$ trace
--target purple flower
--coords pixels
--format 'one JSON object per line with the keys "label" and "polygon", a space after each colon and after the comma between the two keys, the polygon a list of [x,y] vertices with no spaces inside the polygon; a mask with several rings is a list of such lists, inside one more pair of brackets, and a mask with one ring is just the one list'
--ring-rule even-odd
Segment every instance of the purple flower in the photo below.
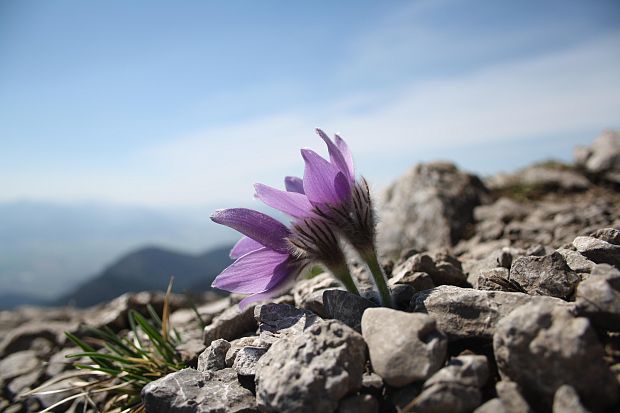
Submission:
{"label": "purple flower", "polygon": [[230,256],[236,260],[220,274],[215,279],[211,286],[222,290],[251,295],[240,302],[242,308],[253,302],[273,297],[285,289],[308,262],[291,254],[288,239],[291,233],[287,227],[278,221],[264,214],[253,210],[242,208],[217,210],[211,217],[214,222],[225,225],[238,231],[245,235],[231,250]]}

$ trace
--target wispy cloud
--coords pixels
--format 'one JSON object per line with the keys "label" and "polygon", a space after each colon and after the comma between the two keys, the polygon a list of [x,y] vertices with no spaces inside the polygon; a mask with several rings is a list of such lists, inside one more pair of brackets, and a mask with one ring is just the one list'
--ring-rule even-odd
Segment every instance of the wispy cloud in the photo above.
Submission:
{"label": "wispy cloud", "polygon": [[[170,199],[180,202],[200,202],[215,194],[218,198],[243,199],[248,193],[254,180],[274,181],[283,173],[301,172],[301,164],[297,156],[297,149],[302,146],[321,146],[319,141],[311,136],[313,128],[319,125],[330,131],[341,131],[355,148],[358,157],[381,156],[386,159],[408,153],[414,154],[419,147],[442,149],[450,146],[561,134],[620,125],[620,55],[616,52],[620,43],[620,34],[616,33],[556,53],[487,66],[463,75],[445,77],[403,85],[391,94],[378,96],[374,105],[372,94],[327,103],[302,113],[291,110],[258,119],[253,119],[233,125],[206,129],[189,137],[175,139],[168,143],[150,148],[143,156],[146,161],[157,163],[175,177],[174,182],[166,191]],[[390,164],[381,167],[389,170]]]}

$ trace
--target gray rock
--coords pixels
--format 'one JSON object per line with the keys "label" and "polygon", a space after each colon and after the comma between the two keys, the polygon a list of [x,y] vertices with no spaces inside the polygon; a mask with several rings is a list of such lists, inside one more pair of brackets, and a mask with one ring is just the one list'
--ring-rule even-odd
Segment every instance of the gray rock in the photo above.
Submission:
{"label": "gray rock", "polygon": [[383,380],[380,376],[375,373],[371,372],[363,373],[362,380],[362,387],[364,388],[377,390],[383,388]]}
{"label": "gray rock", "polygon": [[613,331],[620,331],[620,271],[606,264],[600,264],[595,266],[590,276],[578,285],[576,293],[576,298],[577,310],[579,314],[588,317],[596,326]]}
{"label": "gray rock", "polygon": [[11,354],[0,360],[0,380],[7,380],[30,373],[40,368],[41,362],[38,358],[36,352],[32,350],[24,350],[26,351],[21,351]]}
{"label": "gray rock", "polygon": [[563,258],[559,253],[555,252],[546,256],[539,257],[533,256],[519,257],[512,264],[510,271],[510,280],[516,282],[531,295],[543,295],[561,298],[567,298],[573,293],[578,283],[581,279],[580,276],[569,268]]}
{"label": "gray rock", "polygon": [[533,296],[521,293],[493,291],[487,291],[451,286],[441,286],[433,289],[416,293],[412,299],[411,306],[414,311],[427,313],[436,321],[438,329],[447,335],[449,340],[455,340],[467,338],[480,338],[489,339],[493,336],[496,326],[500,319],[519,306],[529,302],[545,302],[572,309],[572,304],[567,303],[560,299],[551,297]]}
{"label": "gray rock", "polygon": [[532,410],[527,402],[522,395],[520,389],[516,383],[509,381],[503,380],[496,383],[496,392],[503,405],[504,410],[508,413],[532,413]]}
{"label": "gray rock", "polygon": [[390,287],[393,303],[394,308],[400,310],[404,311],[408,311],[410,302],[412,297],[416,291],[415,288],[410,285],[402,284],[397,284]]}
{"label": "gray rock", "polygon": [[564,248],[563,248],[556,250],[564,259],[569,268],[574,271],[578,273],[590,273],[596,264],[585,257],[581,254],[579,252]]}
{"label": "gray rock", "polygon": [[256,373],[256,367],[259,360],[267,351],[267,349],[263,347],[246,346],[240,349],[236,357],[233,365],[233,369],[241,376],[254,376]]}
{"label": "gray rock", "polygon": [[42,377],[43,373],[41,369],[37,369],[35,370],[23,375],[21,375],[15,378],[6,386],[6,390],[10,397],[14,399],[18,398],[21,394],[36,387],[36,384],[40,382],[40,378]]}
{"label": "gray rock", "polygon": [[396,257],[405,249],[410,248],[425,250],[456,244],[463,236],[467,227],[473,220],[473,209],[480,204],[488,191],[477,177],[459,171],[453,164],[445,163],[419,164],[390,186],[383,195],[380,201],[378,235],[379,248],[388,255]]}
{"label": "gray rock", "polygon": [[251,392],[240,385],[237,380],[237,373],[230,368],[213,372],[201,372],[189,368],[168,375],[145,386],[142,391],[142,398],[147,413],[193,413],[226,413],[257,412],[255,399]]}
{"label": "gray rock", "polygon": [[226,368],[226,355],[232,345],[229,342],[223,339],[216,339],[198,357],[197,370],[203,372],[220,370]]}
{"label": "gray rock", "polygon": [[257,326],[254,316],[254,309],[255,305],[250,305],[241,310],[238,305],[234,305],[216,317],[211,324],[205,327],[203,337],[205,346],[209,346],[214,340],[220,339],[224,339],[228,341],[239,337],[244,333],[255,331]]}
{"label": "gray rock", "polygon": [[558,167],[545,165],[533,165],[522,169],[512,174],[502,174],[495,176],[489,184],[494,189],[508,189],[512,187],[523,188],[532,192],[560,192],[564,193],[584,191],[589,188],[591,184],[587,178],[575,170],[571,170],[568,166],[558,165]]}
{"label": "gray rock", "polygon": [[300,334],[287,335],[275,342],[259,360],[256,371],[256,399],[262,411],[269,412],[335,412],[340,400],[346,395],[360,388],[366,359],[366,346],[362,337],[351,328],[335,320],[326,320],[313,325]]}
{"label": "gray rock", "polygon": [[489,400],[474,410],[474,413],[513,413],[506,409],[502,401],[498,398],[494,398]]}
{"label": "gray rock", "polygon": [[74,364],[75,359],[69,359],[65,356],[72,354],[76,354],[82,352],[81,348],[75,347],[70,347],[62,349],[51,356],[46,364],[46,368],[45,373],[48,377],[53,377],[57,376],[64,371],[70,368]]}
{"label": "gray rock", "polygon": [[376,307],[376,304],[366,299],[347,291],[337,290],[326,290],[323,295],[324,308],[328,318],[332,318],[340,321],[357,331],[361,333],[361,321],[363,313],[367,308]]}
{"label": "gray rock", "polygon": [[371,395],[355,395],[344,398],[340,403],[337,413],[379,413],[379,404],[376,398]]}
{"label": "gray rock", "polygon": [[572,316],[570,312],[564,308],[547,303],[529,303],[518,308],[499,322],[493,340],[494,353],[501,376],[516,382],[523,391],[525,397],[534,407],[550,409],[556,390],[563,384],[570,384],[583,396],[584,402],[598,410],[614,404],[618,398],[618,384],[605,362],[603,348],[589,322],[586,318]]}
{"label": "gray rock", "polygon": [[612,130],[607,130],[593,142],[591,146],[587,148],[577,148],[575,151],[575,163],[590,173],[612,182],[617,183],[617,174],[620,169],[620,133]]}
{"label": "gray rock", "polygon": [[620,245],[620,229],[614,228],[603,228],[597,230],[589,235],[593,237],[615,245]]}
{"label": "gray rock", "polygon": [[267,332],[275,334],[283,334],[292,331],[296,333],[301,332],[321,320],[316,314],[310,311],[296,308],[286,304],[280,304],[270,303],[268,304],[260,305],[255,308],[254,316],[259,327],[259,331],[263,333]]}
{"label": "gray rock", "polygon": [[424,383],[423,390],[408,406],[407,410],[423,413],[440,412],[451,412],[462,413],[469,412],[480,405],[482,398],[480,388],[486,383],[489,374],[487,361],[484,356],[470,355],[464,355],[450,360],[447,366],[438,371]]}
{"label": "gray rock", "polygon": [[556,391],[553,402],[553,413],[590,413],[581,403],[578,395],[574,388],[568,385],[562,385]]}
{"label": "gray rock", "polygon": [[[64,331],[73,331],[76,327],[76,323],[58,322],[52,322],[30,321],[24,323],[9,331],[0,341],[0,358],[9,354],[25,350],[37,350],[41,353],[40,349],[36,348],[39,343],[44,340],[54,346],[65,344]],[[48,345],[44,346],[49,348]]]}
{"label": "gray rock", "polygon": [[467,284],[467,280],[460,263],[456,258],[450,255],[447,251],[440,250],[431,255],[423,253],[413,255],[401,262],[393,269],[391,278],[389,281],[389,285],[404,284],[410,285],[418,291],[431,288],[437,285],[442,285],[446,284],[463,286]]}
{"label": "gray rock", "polygon": [[476,289],[492,291],[502,291],[515,292],[517,285],[510,284],[510,270],[503,267],[497,267],[495,268],[483,270],[478,273]]}
{"label": "gray rock", "polygon": [[327,317],[323,305],[323,292],[329,289],[340,289],[344,290],[344,288],[334,277],[327,273],[323,273],[308,279],[302,280],[296,283],[293,289],[294,302],[296,307],[312,311],[322,317]]}
{"label": "gray rock", "polygon": [[574,239],[573,244],[577,251],[589,259],[596,263],[604,263],[616,266],[616,267],[620,268],[620,245],[616,245],[598,238],[591,237],[579,236]]}
{"label": "gray rock", "polygon": [[386,308],[369,308],[364,314],[362,320],[362,334],[368,346],[371,363],[374,371],[383,378],[386,383],[394,386],[401,387],[414,381],[426,379],[441,367],[446,356],[447,344],[445,337],[436,327],[434,320],[425,314],[412,314]]}
{"label": "gray rock", "polygon": [[232,367],[238,353],[243,347],[250,346],[254,346],[259,338],[256,336],[251,336],[247,337],[244,337],[230,341],[230,349],[227,351],[225,359],[226,367]]}

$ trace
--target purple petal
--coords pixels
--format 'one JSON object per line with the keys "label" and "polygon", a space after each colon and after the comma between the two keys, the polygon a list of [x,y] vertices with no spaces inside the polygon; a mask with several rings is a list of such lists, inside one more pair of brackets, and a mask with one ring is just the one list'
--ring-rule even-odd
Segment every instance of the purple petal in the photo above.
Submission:
{"label": "purple petal", "polygon": [[346,201],[350,199],[351,195],[351,188],[349,179],[340,171],[336,176],[334,182],[334,187],[336,192],[338,196],[342,201]]}
{"label": "purple petal", "polygon": [[308,149],[302,149],[301,152],[305,162],[305,166],[303,182],[306,195],[312,204],[338,204],[344,201],[340,194],[336,191],[335,186],[336,177],[340,172],[335,166],[321,157],[313,151]]}
{"label": "purple petal", "polygon": [[278,283],[287,273],[288,265],[283,265],[289,258],[289,254],[281,254],[264,247],[242,256],[218,275],[212,284],[212,287],[232,292],[248,294],[252,294],[266,291],[272,286]]}
{"label": "purple petal", "polygon": [[352,154],[348,146],[344,140],[337,133],[335,136],[336,145],[340,151],[347,165],[348,170],[350,179],[354,182],[355,177],[355,173],[353,159]]}
{"label": "purple petal", "polygon": [[313,207],[304,194],[293,192],[287,192],[261,184],[255,184],[256,197],[266,204],[292,217],[301,218],[309,216]]}
{"label": "purple petal", "polygon": [[264,246],[281,253],[288,253],[288,246],[285,238],[289,235],[289,231],[286,226],[273,218],[257,211],[244,208],[233,208],[229,209],[217,210],[211,215],[211,219],[215,222],[232,228],[251,238]]}
{"label": "purple petal", "polygon": [[230,258],[236,259],[250,252],[264,247],[263,245],[252,239],[244,236],[234,245],[229,254]]}
{"label": "purple petal", "polygon": [[304,194],[303,184],[303,180],[301,178],[292,176],[288,176],[286,177],[285,178],[285,185],[286,191]]}
{"label": "purple petal", "polygon": [[249,305],[258,301],[263,301],[271,299],[279,296],[285,293],[293,287],[294,281],[294,277],[289,277],[284,279],[277,285],[267,291],[251,295],[241,300],[239,304],[240,309],[243,310]]}
{"label": "purple petal", "polygon": [[336,166],[345,176],[350,182],[353,179],[350,175],[349,167],[345,158],[338,146],[320,129],[316,128],[315,131],[321,138],[327,144],[328,150],[332,164]]}

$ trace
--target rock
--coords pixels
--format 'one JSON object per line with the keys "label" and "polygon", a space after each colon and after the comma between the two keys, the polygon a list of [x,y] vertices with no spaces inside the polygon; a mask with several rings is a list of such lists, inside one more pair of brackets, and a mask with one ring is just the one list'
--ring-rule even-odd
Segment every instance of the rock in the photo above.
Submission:
{"label": "rock", "polygon": [[346,395],[360,388],[366,359],[366,346],[362,337],[351,328],[336,320],[326,320],[314,324],[300,334],[287,335],[276,341],[260,359],[256,371],[256,399],[261,410],[267,412],[335,412],[340,400]]}
{"label": "rock", "polygon": [[76,328],[76,323],[58,322],[48,322],[33,321],[25,323],[10,331],[4,336],[0,342],[0,358],[12,353],[30,349],[35,350],[42,340],[46,340],[53,346],[64,343],[64,331],[70,331]]}
{"label": "rock", "polygon": [[499,398],[494,398],[489,400],[485,403],[478,407],[473,413],[513,413],[506,409],[502,402]]}
{"label": "rock", "polygon": [[418,165],[390,186],[382,196],[379,211],[378,242],[382,251],[390,256],[397,257],[401,251],[410,248],[425,250],[453,245],[462,238],[468,225],[473,221],[473,209],[481,203],[488,191],[477,177],[459,171],[455,165],[447,163],[429,163]]}
{"label": "rock", "polygon": [[225,359],[226,365],[228,367],[232,367],[238,353],[243,347],[250,346],[254,345],[258,338],[257,336],[251,336],[247,337],[244,337],[230,341],[231,348],[227,351]]}
{"label": "rock", "polygon": [[514,259],[525,254],[525,250],[508,247],[502,247],[485,253],[483,257],[472,257],[471,254],[466,254],[461,258],[463,261],[462,267],[467,275],[467,282],[476,288],[479,288],[478,283],[478,279],[479,277],[488,275],[488,271],[498,268],[504,268],[509,270]]}
{"label": "rock", "polygon": [[261,334],[267,332],[281,335],[292,331],[299,333],[321,320],[317,315],[310,311],[296,308],[286,304],[280,304],[271,303],[260,305],[255,308],[254,317],[258,324]]}
{"label": "rock", "polygon": [[555,251],[553,254],[540,257],[533,256],[519,257],[512,264],[510,271],[510,280],[516,282],[531,295],[543,295],[561,298],[568,298],[574,291],[580,279],[579,275],[570,269],[566,264],[562,256]]}
{"label": "rock", "polygon": [[527,216],[529,212],[528,208],[523,204],[506,197],[502,197],[493,203],[488,205],[480,205],[474,209],[474,217],[477,222],[508,223],[514,220],[521,220]]}
{"label": "rock", "polygon": [[468,286],[466,275],[463,273],[461,264],[459,260],[444,249],[441,249],[432,254],[435,266],[435,271],[431,271],[430,274],[435,285],[445,285]]}
{"label": "rock", "polygon": [[561,385],[557,390],[554,397],[553,404],[553,413],[589,413],[589,411],[582,406],[577,393],[574,388],[568,385]]}
{"label": "rock", "polygon": [[447,366],[441,369],[425,382],[422,391],[408,406],[407,410],[423,413],[438,412],[451,412],[462,413],[469,412],[480,405],[482,398],[480,388],[486,383],[489,374],[487,361],[484,356],[470,355],[464,355],[450,360]]}
{"label": "rock", "polygon": [[170,323],[178,328],[189,326],[193,328],[200,324],[196,314],[197,311],[203,323],[210,324],[215,317],[231,306],[231,301],[229,297],[215,300],[194,308],[182,308],[172,313],[170,317]]}
{"label": "rock", "polygon": [[512,174],[501,174],[496,176],[488,183],[491,188],[495,190],[505,190],[522,191],[524,195],[531,196],[542,194],[549,192],[556,192],[565,193],[583,191],[589,188],[591,185],[588,179],[580,173],[572,169],[568,166],[559,164],[552,164],[550,165],[537,165],[529,166]]}
{"label": "rock", "polygon": [[14,399],[19,397],[22,393],[35,388],[41,377],[43,373],[41,369],[37,369],[26,374],[18,376],[11,381],[6,388],[7,392],[9,393],[10,397]]}
{"label": "rock", "polygon": [[362,387],[364,388],[378,390],[382,388],[383,388],[383,380],[380,376],[375,373],[369,372],[371,373],[364,373],[362,377]]}
{"label": "rock", "polygon": [[63,372],[71,367],[75,360],[76,359],[69,359],[65,356],[82,352],[81,348],[75,347],[68,347],[60,350],[53,354],[48,360],[45,372],[46,376],[51,377],[57,376]]}
{"label": "rock", "polygon": [[393,270],[389,285],[404,284],[410,285],[418,291],[431,288],[437,285],[449,284],[462,286],[467,285],[467,280],[460,263],[457,259],[445,251],[441,250],[431,255],[423,253],[414,255],[409,257],[404,261],[399,263]]}
{"label": "rock", "polygon": [[596,263],[604,263],[616,266],[618,268],[620,268],[620,245],[615,245],[601,239],[591,237],[579,236],[574,239],[573,244],[577,251],[589,259]]}
{"label": "rock", "polygon": [[267,349],[263,347],[246,346],[240,349],[236,357],[233,365],[233,369],[241,376],[254,376],[256,373],[256,367],[259,359],[266,353]]}
{"label": "rock", "polygon": [[235,371],[229,368],[213,372],[202,372],[189,368],[168,375],[146,385],[142,391],[142,399],[147,413],[172,412],[185,413],[198,412],[202,413],[257,412],[255,399],[251,392],[243,387],[238,383]]}
{"label": "rock", "polygon": [[41,363],[37,356],[36,352],[30,350],[26,350],[13,353],[0,360],[0,380],[7,380],[30,373],[38,369],[41,365]]}
{"label": "rock", "polygon": [[226,355],[231,346],[229,342],[223,339],[216,339],[198,357],[197,370],[203,372],[220,370],[226,368]]}
{"label": "rock", "polygon": [[614,228],[603,228],[597,230],[590,234],[590,236],[610,243],[616,245],[620,245],[620,229]]}
{"label": "rock", "polygon": [[563,384],[571,385],[582,395],[586,404],[600,410],[615,403],[618,398],[618,383],[604,361],[604,351],[587,319],[580,317],[575,318],[567,309],[547,303],[529,303],[518,308],[499,322],[493,340],[494,353],[501,376],[517,383],[523,391],[525,398],[536,408],[550,409],[556,390]]}
{"label": "rock", "polygon": [[429,316],[422,314],[412,314],[386,308],[369,308],[364,314],[362,320],[362,334],[368,346],[372,368],[387,383],[393,386],[401,387],[414,381],[426,379],[441,367],[446,356],[447,342],[444,335],[437,330],[435,322]]}
{"label": "rock", "polygon": [[326,290],[323,294],[323,300],[325,311],[327,317],[341,321],[361,334],[361,321],[363,313],[367,308],[376,307],[376,304],[366,299],[347,291],[339,290]]}
{"label": "rock", "polygon": [[578,314],[588,317],[595,325],[604,329],[614,331],[620,331],[620,271],[606,264],[600,264],[595,266],[590,276],[578,285],[576,293],[576,301]]}
{"label": "rock", "polygon": [[344,290],[343,286],[332,276],[327,273],[323,273],[309,279],[301,280],[294,285],[293,290],[294,303],[296,307],[312,311],[322,317],[327,317],[323,307],[323,292],[329,289],[340,289]]}
{"label": "rock", "polygon": [[547,302],[551,304],[568,308],[572,308],[572,304],[567,303],[562,300],[552,297],[532,296],[521,293],[493,291],[487,291],[451,286],[441,286],[433,289],[416,293],[412,299],[411,306],[414,311],[427,313],[436,321],[438,329],[447,335],[449,341],[470,338],[479,338],[488,339],[492,338],[497,324],[501,318],[507,315],[516,308],[528,302]]}
{"label": "rock", "polygon": [[577,148],[575,151],[575,163],[589,173],[608,181],[618,183],[618,173],[620,170],[620,133],[612,130],[607,130],[602,135],[597,138],[589,148]]}
{"label": "rock", "polygon": [[557,250],[557,251],[564,259],[569,268],[574,271],[578,273],[590,273],[596,264],[588,259],[578,252],[568,249],[562,248]]}
{"label": "rock", "polygon": [[203,337],[205,346],[209,346],[215,339],[224,339],[228,341],[239,337],[244,333],[256,330],[257,326],[254,316],[254,309],[255,305],[250,305],[246,308],[241,310],[238,305],[234,305],[226,310],[218,316],[214,318],[213,323],[205,327]]}
{"label": "rock", "polygon": [[402,284],[396,284],[390,288],[394,307],[396,309],[404,311],[408,311],[410,301],[412,297],[416,291],[415,288],[410,285]]}
{"label": "rock", "polygon": [[337,413],[379,413],[379,404],[376,398],[371,395],[355,395],[344,398],[340,403]]}
{"label": "rock", "polygon": [[498,267],[490,269],[483,270],[478,273],[477,284],[477,289],[493,291],[503,291],[514,292],[516,291],[523,292],[521,286],[515,283],[511,283],[510,278],[510,271],[503,267]]}
{"label": "rock", "polygon": [[522,395],[520,390],[517,384],[510,381],[503,380],[496,383],[496,391],[505,411],[508,413],[533,413],[529,405]]}

